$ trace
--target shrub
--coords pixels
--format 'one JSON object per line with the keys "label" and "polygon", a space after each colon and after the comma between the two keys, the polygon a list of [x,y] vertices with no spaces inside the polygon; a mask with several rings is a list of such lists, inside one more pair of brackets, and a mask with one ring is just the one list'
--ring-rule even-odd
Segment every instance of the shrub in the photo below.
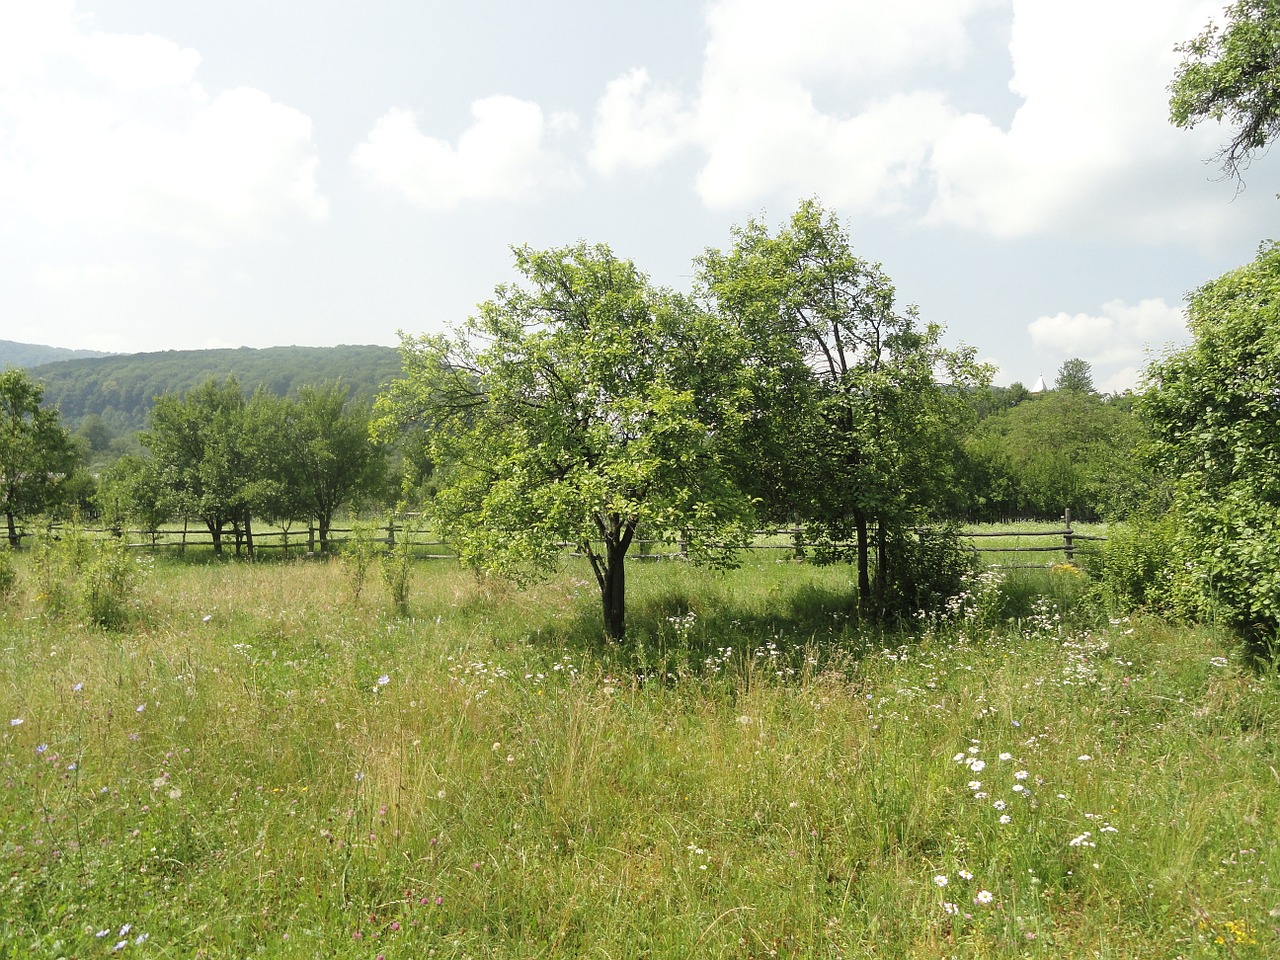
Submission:
{"label": "shrub", "polygon": [[138,587],[146,568],[118,539],[91,539],[74,522],[66,525],[55,535],[51,530],[37,541],[33,561],[38,587],[37,597],[49,619],[60,619],[72,615],[82,617],[85,623],[107,629],[118,629],[125,626],[138,609],[137,597]]}
{"label": "shrub", "polygon": [[1179,550],[1176,525],[1170,517],[1156,520],[1141,520],[1125,524],[1113,524],[1108,529],[1108,539],[1100,549],[1081,555],[1085,566],[1095,581],[1095,592],[1111,613],[1127,613],[1141,608],[1165,614],[1179,613],[1179,585],[1176,581]]}

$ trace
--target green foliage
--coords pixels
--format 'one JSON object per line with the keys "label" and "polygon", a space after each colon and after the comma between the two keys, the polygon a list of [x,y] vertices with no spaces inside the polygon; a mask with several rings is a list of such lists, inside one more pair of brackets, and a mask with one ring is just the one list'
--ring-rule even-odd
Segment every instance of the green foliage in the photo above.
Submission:
{"label": "green foliage", "polygon": [[527,582],[545,575],[559,564],[566,542],[588,555],[601,593],[606,633],[619,639],[625,631],[625,556],[640,525],[654,538],[685,541],[691,558],[723,563],[750,528],[751,504],[738,488],[729,462],[750,399],[733,329],[683,296],[653,286],[631,262],[618,259],[606,246],[578,246],[546,251],[516,249],[516,266],[528,286],[501,285],[477,317],[450,335],[404,339],[404,377],[379,402],[381,436],[413,425],[426,428],[438,492],[427,509],[468,565]]}
{"label": "green foliage", "polygon": [[31,372],[45,383],[48,400],[58,405],[69,424],[77,425],[96,414],[119,436],[145,428],[155,397],[183,394],[197,389],[211,378],[221,382],[233,377],[249,395],[260,388],[275,397],[296,396],[303,387],[340,381],[367,404],[400,371],[399,358],[393,347],[345,345],[334,347],[277,347],[174,351],[66,360],[34,368]]}
{"label": "green foliage", "polygon": [[38,590],[37,597],[47,617],[54,620],[75,617],[87,624],[104,629],[119,630],[139,617],[138,589],[146,570],[146,561],[132,554],[122,540],[87,537],[77,522],[73,521],[41,535],[33,552],[33,563]]}
{"label": "green foliage", "polygon": [[370,521],[352,519],[350,537],[343,543],[340,555],[341,561],[347,571],[353,604],[358,604],[368,577],[368,572],[385,551],[378,526]]}
{"label": "green foliage", "polygon": [[881,562],[895,565],[884,572],[885,589],[880,603],[882,616],[906,619],[918,614],[943,610],[950,599],[964,590],[966,584],[977,572],[976,555],[964,545],[953,527],[940,524],[903,530],[892,533]]}
{"label": "green foliage", "polygon": [[1112,524],[1108,528],[1106,541],[1098,548],[1087,551],[1082,555],[1086,568],[1096,582],[1096,590],[1107,609],[1114,614],[1127,614],[1137,610],[1146,610],[1165,615],[1176,615],[1185,611],[1180,596],[1185,587],[1185,579],[1178,576],[1182,568],[1177,520],[1169,515],[1155,519],[1137,518],[1127,523]]}
{"label": "green foliage", "polygon": [[380,555],[380,565],[383,581],[387,588],[393,614],[406,619],[410,614],[409,597],[413,566],[412,527],[406,527],[401,532],[401,536]]}
{"label": "green foliage", "polygon": [[1055,384],[1055,390],[1089,394],[1095,393],[1092,377],[1091,365],[1085,360],[1078,358],[1072,358],[1063,362],[1058,372]]}
{"label": "green foliage", "polygon": [[1151,496],[1155,482],[1138,454],[1145,438],[1137,416],[1123,405],[1080,390],[1054,390],[1035,397],[982,421],[967,440],[967,461],[972,472],[969,483],[978,500],[975,518],[985,520],[1009,517],[1059,518],[1067,508],[1079,519],[1125,517]]}
{"label": "green foliage", "polygon": [[335,512],[344,505],[358,505],[359,500],[383,493],[387,465],[385,447],[371,440],[369,409],[351,401],[348,388],[337,383],[323,387],[303,386],[294,401],[277,401],[281,422],[276,442],[280,444],[276,471],[272,472],[289,495],[286,507],[277,511],[279,517],[311,516],[317,520],[321,552],[329,552],[329,531]]}
{"label": "green foliage", "polygon": [[[990,370],[975,362],[972,349],[948,350],[941,346],[942,327],[920,323],[914,306],[898,312],[893,284],[879,266],[854,255],[845,227],[815,201],[806,201],[775,235],[756,220],[734,231],[734,247],[727,253],[709,249],[701,258],[701,284],[718,309],[744,332],[754,353],[754,410],[742,453],[749,486],[776,518],[801,517],[811,538],[823,544],[819,557],[849,556],[843,546],[851,543],[863,613],[892,615],[915,597],[933,594],[911,557],[922,548],[910,531],[935,521],[956,486],[960,427],[974,416],[970,393],[989,382]],[[939,546],[946,538],[935,533],[928,542]]]}
{"label": "green foliage", "polygon": [[1273,0],[1237,0],[1226,7],[1224,29],[1211,22],[1202,34],[1177,48],[1185,56],[1171,85],[1170,118],[1175,125],[1188,129],[1205,120],[1224,122],[1234,129],[1232,137],[1216,156],[1228,177],[1238,177],[1254,155],[1266,149],[1280,133],[1280,4]]}
{"label": "green foliage", "polygon": [[69,499],[69,479],[74,475],[80,457],[69,433],[63,426],[57,410],[42,406],[43,388],[24,371],[14,368],[0,372],[0,514],[5,515],[10,546],[18,546],[17,520],[53,510]]}
{"label": "green foliage", "polygon": [[261,492],[262,444],[248,430],[247,402],[238,382],[231,377],[221,384],[213,378],[182,396],[170,395],[158,397],[151,413],[150,428],[140,439],[151,455],[146,464],[155,479],[142,485],[149,488],[153,482],[167,491],[176,511],[204,522],[214,539],[214,553],[221,556],[223,529],[244,517],[256,494]]}
{"label": "green foliage", "polygon": [[1155,437],[1153,453],[1157,468],[1174,480],[1174,512],[1183,525],[1189,570],[1206,604],[1217,604],[1236,627],[1260,643],[1274,639],[1280,627],[1280,429],[1280,245],[1265,245],[1254,262],[1206,284],[1191,297],[1189,308],[1193,344],[1155,363],[1147,375],[1151,386],[1139,406]]}

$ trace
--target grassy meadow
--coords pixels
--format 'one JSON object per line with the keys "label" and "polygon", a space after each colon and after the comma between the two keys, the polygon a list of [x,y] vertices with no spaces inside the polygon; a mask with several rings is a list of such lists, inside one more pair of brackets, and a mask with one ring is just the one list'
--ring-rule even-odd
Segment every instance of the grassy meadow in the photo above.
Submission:
{"label": "grassy meadow", "polygon": [[631,566],[628,645],[600,642],[598,595],[585,563],[527,591],[477,578],[446,561],[416,563],[409,572],[407,609],[395,610],[375,569],[359,583],[350,564],[326,562],[209,563],[143,560],[137,612],[125,629],[106,631],[48,617],[29,553],[0,619],[0,957],[405,958],[1276,957],[1280,951],[1280,684],[1274,669],[1246,664],[1224,634],[1097,613],[1078,572],[1021,571],[978,579],[947,621],[888,636],[857,628],[850,570],[755,557],[724,575],[669,561]]}

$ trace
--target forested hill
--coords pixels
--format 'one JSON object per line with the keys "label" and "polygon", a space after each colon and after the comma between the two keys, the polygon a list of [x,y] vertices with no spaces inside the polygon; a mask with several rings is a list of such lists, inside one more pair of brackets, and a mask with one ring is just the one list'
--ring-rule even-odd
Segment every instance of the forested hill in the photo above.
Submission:
{"label": "forested hill", "polygon": [[59,407],[65,424],[74,430],[85,417],[98,413],[117,434],[143,429],[155,396],[184,392],[212,378],[222,379],[234,375],[249,394],[260,385],[276,395],[286,396],[301,386],[328,384],[339,380],[350,388],[353,397],[371,398],[400,373],[399,352],[394,348],[371,345],[344,345],[333,347],[277,347],[155,352],[60,361],[28,369],[33,378],[43,383],[45,403]]}
{"label": "forested hill", "polygon": [[21,367],[28,368],[40,365],[80,358],[102,357],[110,355],[101,351],[78,350],[0,340],[0,371],[9,367]]}

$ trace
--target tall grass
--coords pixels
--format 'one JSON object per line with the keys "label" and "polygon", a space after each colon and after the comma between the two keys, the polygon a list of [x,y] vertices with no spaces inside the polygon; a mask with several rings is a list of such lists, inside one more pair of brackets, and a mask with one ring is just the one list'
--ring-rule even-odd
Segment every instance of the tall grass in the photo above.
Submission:
{"label": "tall grass", "polygon": [[722,576],[658,562],[632,572],[631,643],[613,646],[599,639],[598,598],[585,566],[527,592],[440,564],[412,568],[405,619],[373,588],[355,595],[341,563],[159,564],[141,588],[143,614],[121,632],[48,619],[33,595],[34,573],[21,557],[16,591],[0,620],[0,956],[249,957],[1062,957],[1272,957],[1280,947],[1280,781],[1275,773],[1280,683],[1245,670],[1223,636],[1147,622],[1091,623],[1073,603],[1075,584],[1050,577],[975,593],[949,622],[882,636],[858,628],[849,569],[764,562]]}

